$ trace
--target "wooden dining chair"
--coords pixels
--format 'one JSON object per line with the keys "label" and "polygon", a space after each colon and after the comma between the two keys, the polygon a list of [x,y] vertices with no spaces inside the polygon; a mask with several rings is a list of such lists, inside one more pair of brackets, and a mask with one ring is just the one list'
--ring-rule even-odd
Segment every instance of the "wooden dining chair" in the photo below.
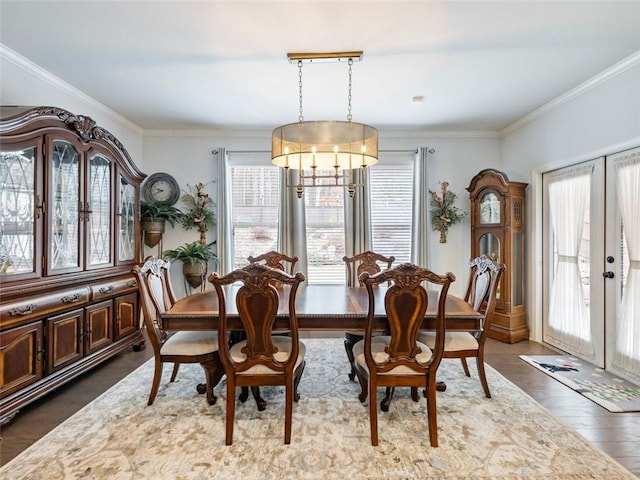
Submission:
{"label": "wooden dining chair", "polygon": [[[367,251],[350,257],[344,256],[343,261],[345,262],[347,274],[347,286],[352,287],[354,283],[354,275],[360,286],[363,286],[359,279],[363,272],[367,272],[371,275],[378,273],[384,268],[389,269],[395,260],[395,256],[386,257],[372,251]],[[350,380],[354,380],[356,376],[355,365],[353,353],[353,345],[364,337],[364,330],[354,330],[345,332],[344,343],[345,349],[351,369],[349,376]]]}
{"label": "wooden dining chair", "polygon": [[[172,307],[176,301],[176,297],[170,279],[170,263],[156,257],[148,256],[144,261],[154,263],[160,273],[157,280],[153,282],[155,288],[150,291],[151,298],[158,314],[163,313]],[[170,378],[170,382],[174,382],[179,371],[180,363],[174,363],[172,373]],[[204,393],[203,389],[200,393]]]}
{"label": "wooden dining chair", "polygon": [[[409,263],[405,263],[371,276],[366,271],[360,278],[367,289],[369,301],[365,337],[354,345],[356,372],[362,388],[359,398],[363,404],[369,396],[369,411],[372,446],[378,445],[377,399],[377,388],[404,386],[426,388],[427,418],[431,446],[438,446],[436,407],[436,373],[441,360],[444,348],[445,320],[445,303],[450,284],[456,279],[450,271],[444,275],[439,275],[427,269]],[[436,341],[433,349],[418,341],[417,336],[428,306],[428,294],[423,282],[439,288],[437,312],[435,322]],[[389,335],[374,336],[375,310],[375,297],[374,288],[384,282],[391,282],[385,295],[385,311],[389,326]]]}
{"label": "wooden dining chair", "polygon": [[168,275],[169,263],[161,259],[149,256],[141,266],[134,266],[133,271],[137,279],[147,337],[153,348],[155,367],[151,390],[148,401],[148,405],[152,405],[159,389],[164,363],[174,363],[174,370],[171,381],[173,381],[177,372],[177,365],[184,363],[200,363],[205,372],[205,388],[208,404],[213,405],[216,400],[213,389],[224,373],[218,352],[218,339],[216,331],[183,331],[170,335],[163,329],[159,313],[166,307],[171,298],[168,288]]}
{"label": "wooden dining chair", "polygon": [[[304,275],[299,271],[295,276],[256,262],[221,277],[214,273],[208,278],[217,292],[219,307],[219,338],[226,338],[228,332],[227,315],[227,302],[234,301],[234,298],[227,298],[223,286],[237,282],[242,283],[235,296],[235,304],[247,338],[229,347],[227,342],[219,341],[220,354],[227,380],[226,434],[225,441],[226,445],[232,445],[235,409],[235,387],[278,385],[285,386],[285,434],[284,443],[289,445],[291,437],[293,401],[299,401],[298,386],[305,364],[306,347],[299,339],[295,302],[299,284],[304,281]],[[280,303],[280,293],[288,303],[287,326],[291,335],[287,336],[274,335],[274,326]],[[273,285],[273,281],[291,288],[279,290]]]}
{"label": "wooden dining chair", "polygon": [[246,259],[251,263],[264,263],[266,266],[284,271],[294,276],[294,270],[299,258],[296,256],[291,257],[285,254],[275,251],[269,251],[269,252],[256,256],[250,256]]}
{"label": "wooden dining chair", "polygon": [[[484,366],[484,347],[493,318],[497,299],[497,292],[500,280],[506,268],[504,264],[496,264],[488,257],[484,255],[470,260],[470,272],[468,284],[464,300],[477,311],[484,314],[481,331],[465,332],[448,331],[445,335],[443,358],[460,358],[465,374],[469,377],[470,373],[466,359],[475,357],[480,380],[486,397],[491,398]],[[430,331],[420,331],[418,337],[420,341],[432,347],[436,339],[435,333]]]}

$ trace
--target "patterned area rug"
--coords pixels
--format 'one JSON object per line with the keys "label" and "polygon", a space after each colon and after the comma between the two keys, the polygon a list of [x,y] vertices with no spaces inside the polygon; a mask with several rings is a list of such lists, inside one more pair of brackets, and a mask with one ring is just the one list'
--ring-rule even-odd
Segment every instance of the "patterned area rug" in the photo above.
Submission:
{"label": "patterned area rug", "polygon": [[640,411],[640,386],[635,385],[604,370],[589,364],[576,357],[557,355],[547,355],[533,356],[521,355],[520,358],[534,367],[540,370],[611,412],[635,412]]}
{"label": "patterned area rug", "polygon": [[195,384],[204,378],[200,366],[183,365],[175,383],[169,384],[170,366],[166,369],[160,391],[153,406],[146,406],[152,375],[152,364],[148,362],[0,469],[0,478],[15,479],[245,479],[474,479],[617,480],[637,478],[546,411],[530,397],[489,367],[487,373],[493,399],[486,399],[476,375],[465,377],[458,361],[445,361],[439,372],[439,378],[447,382],[448,390],[438,394],[439,448],[430,447],[425,415],[425,399],[414,404],[407,389],[398,389],[389,413],[379,415],[380,446],[370,446],[368,409],[357,400],[359,385],[347,379],[348,366],[341,339],[307,339],[307,366],[300,385],[301,400],[294,407],[292,444],[283,445],[283,388],[265,387],[261,390],[269,405],[264,412],[258,412],[253,401],[237,405],[233,446],[224,446],[225,382],[216,388],[217,404],[209,407],[203,397],[195,392]]}

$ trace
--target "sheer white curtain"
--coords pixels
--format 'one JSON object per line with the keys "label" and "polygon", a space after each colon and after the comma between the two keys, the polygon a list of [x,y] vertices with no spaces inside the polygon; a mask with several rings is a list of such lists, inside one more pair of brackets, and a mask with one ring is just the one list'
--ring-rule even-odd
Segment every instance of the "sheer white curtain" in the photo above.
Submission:
{"label": "sheer white curtain", "polygon": [[233,271],[233,260],[234,256],[233,252],[232,229],[231,202],[231,186],[227,152],[223,147],[212,151],[215,157],[217,169],[217,227],[216,240],[218,260],[218,272],[223,275]]}
{"label": "sheer white curtain", "polygon": [[[286,174],[293,176],[295,172],[290,169],[285,173],[285,169],[280,169],[280,197],[281,199],[278,212],[278,234],[277,247],[279,252],[291,256],[297,256],[296,272],[300,270],[308,279],[308,263],[306,233],[306,223],[305,204],[304,199],[298,199],[295,189],[286,186]],[[290,177],[288,182],[291,184],[295,183],[294,179]]]}
{"label": "sheer white curtain", "polygon": [[566,347],[571,351],[590,357],[595,354],[591,340],[590,319],[579,271],[578,256],[583,233],[585,214],[589,208],[590,192],[593,166],[580,166],[551,175],[549,183],[549,210],[557,257],[550,294],[548,324],[550,329],[549,336],[553,337],[558,344]]}
{"label": "sheer white curtain", "polygon": [[629,260],[629,268],[623,290],[616,329],[616,347],[612,362],[616,367],[640,379],[640,150],[616,160],[615,165],[618,199]]}
{"label": "sheer white curtain", "polygon": [[412,227],[411,258],[411,262],[422,267],[428,267],[429,263],[428,253],[429,247],[429,233],[430,231],[428,213],[428,184],[427,171],[428,155],[435,151],[427,147],[420,147],[416,155],[414,163],[413,192]]}

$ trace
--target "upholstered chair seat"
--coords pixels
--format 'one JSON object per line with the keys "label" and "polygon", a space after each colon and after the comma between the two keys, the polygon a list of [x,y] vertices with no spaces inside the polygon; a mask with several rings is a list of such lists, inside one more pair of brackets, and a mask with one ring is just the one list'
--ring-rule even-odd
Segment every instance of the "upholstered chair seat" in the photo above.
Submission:
{"label": "upholstered chair seat", "polygon": [[[273,345],[277,348],[277,352],[272,356],[276,361],[285,363],[288,360],[292,349],[292,341],[291,337],[273,335],[271,338]],[[246,345],[246,339],[237,343],[230,348],[230,354],[233,361],[237,363],[245,362],[247,355],[242,350]],[[258,364],[244,371],[238,372],[238,375],[260,375],[275,374],[279,373],[262,364]],[[306,352],[306,347],[304,343],[299,341],[299,348],[298,357],[294,366],[294,370],[298,368],[304,360]]]}
{"label": "upholstered chair seat", "polygon": [[[478,349],[479,347],[478,341],[475,336],[468,332],[445,332],[445,341],[444,345],[445,351],[449,352]],[[431,348],[433,348],[435,344],[435,336],[434,332],[426,331],[420,331],[417,339]]]}
{"label": "upholstered chair seat", "polygon": [[217,332],[201,331],[181,331],[169,337],[161,347],[160,351],[162,355],[203,355],[218,350],[218,337]]}
{"label": "upholstered chair seat", "polygon": [[[374,362],[378,365],[384,365],[389,359],[389,355],[385,350],[390,346],[391,336],[377,336],[372,338],[372,353]],[[417,345],[422,351],[416,355],[415,359],[418,364],[422,366],[427,366],[432,356],[432,350],[425,344],[418,341]],[[364,351],[364,339],[357,342],[354,346],[353,350],[355,361],[364,369],[368,372]],[[381,372],[380,375],[424,375],[424,373],[414,370],[404,365],[400,365],[387,372]]]}

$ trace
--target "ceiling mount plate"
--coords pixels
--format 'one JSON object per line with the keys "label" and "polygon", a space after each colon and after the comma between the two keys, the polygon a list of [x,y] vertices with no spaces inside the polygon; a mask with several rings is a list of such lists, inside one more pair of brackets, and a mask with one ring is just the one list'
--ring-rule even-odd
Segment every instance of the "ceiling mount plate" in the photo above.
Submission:
{"label": "ceiling mount plate", "polygon": [[304,53],[288,53],[287,56],[290,63],[296,63],[300,61],[303,63],[317,63],[340,62],[346,62],[350,59],[354,62],[362,61],[363,51],[348,51],[346,52]]}

